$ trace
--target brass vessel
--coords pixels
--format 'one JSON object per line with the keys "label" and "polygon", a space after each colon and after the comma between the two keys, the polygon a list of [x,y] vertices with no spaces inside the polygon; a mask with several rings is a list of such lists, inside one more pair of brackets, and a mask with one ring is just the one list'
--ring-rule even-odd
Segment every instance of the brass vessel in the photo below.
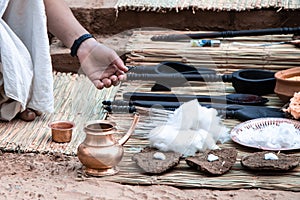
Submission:
{"label": "brass vessel", "polygon": [[119,172],[117,165],[121,160],[123,156],[124,151],[123,146],[127,141],[134,131],[137,123],[139,119],[139,114],[135,113],[133,121],[131,126],[127,132],[121,139],[117,141],[114,137],[114,133],[116,132],[116,123],[106,120],[98,120],[87,122],[83,129],[86,134],[86,139],[78,146],[78,150],[77,155],[80,161],[84,167],[84,171],[87,175],[98,176],[102,176],[113,175]]}

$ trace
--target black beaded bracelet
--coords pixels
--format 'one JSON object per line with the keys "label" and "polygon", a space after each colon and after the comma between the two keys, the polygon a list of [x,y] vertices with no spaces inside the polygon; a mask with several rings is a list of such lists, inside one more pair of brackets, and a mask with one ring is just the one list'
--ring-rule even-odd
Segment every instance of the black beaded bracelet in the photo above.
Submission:
{"label": "black beaded bracelet", "polygon": [[85,34],[79,37],[79,38],[75,40],[71,48],[71,52],[70,53],[72,57],[73,57],[77,56],[77,52],[79,48],[82,43],[83,42],[88,39],[90,38],[94,38],[92,34]]}

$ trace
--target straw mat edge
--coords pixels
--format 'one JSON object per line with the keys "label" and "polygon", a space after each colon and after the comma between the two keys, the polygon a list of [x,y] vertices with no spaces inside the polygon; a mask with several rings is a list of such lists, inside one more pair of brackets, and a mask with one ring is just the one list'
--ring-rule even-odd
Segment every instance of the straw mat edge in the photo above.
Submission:
{"label": "straw mat edge", "polygon": [[[0,122],[0,148],[4,151],[32,152],[43,153],[53,153],[57,152],[69,155],[76,155],[78,146],[84,139],[85,135],[83,131],[84,122],[85,123],[90,120],[103,119],[107,116],[102,107],[102,100],[110,100],[114,97],[118,87],[112,87],[108,89],[98,90],[94,87],[87,77],[81,75],[61,73],[54,73],[54,88],[55,110],[53,114],[45,113],[31,122],[25,122],[19,119],[15,119],[9,122]],[[48,126],[48,123],[57,120],[69,120],[75,122],[75,128],[73,131],[71,143],[58,143],[52,142],[51,134],[51,130]]]}
{"label": "straw mat edge", "polygon": [[270,1],[264,0],[260,1],[254,0],[243,1],[235,0],[213,0],[209,1],[201,0],[184,0],[186,1],[178,0],[167,0],[163,1],[143,0],[135,1],[137,0],[118,0],[116,7],[119,10],[124,10],[147,11],[153,11],[160,12],[174,10],[178,11],[182,10],[191,9],[195,12],[197,10],[202,10],[225,11],[238,11],[258,9],[266,9],[270,8],[279,9],[300,9],[300,4],[299,0],[278,0]]}

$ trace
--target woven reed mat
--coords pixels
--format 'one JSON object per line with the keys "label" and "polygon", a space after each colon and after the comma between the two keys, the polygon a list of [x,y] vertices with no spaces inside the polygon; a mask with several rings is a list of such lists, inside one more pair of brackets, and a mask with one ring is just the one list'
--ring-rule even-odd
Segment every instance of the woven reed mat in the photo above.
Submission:
{"label": "woven reed mat", "polygon": [[[258,150],[241,146],[231,141],[219,145],[221,148],[234,147],[238,150],[238,156],[236,162],[230,171],[223,175],[215,177],[192,169],[186,164],[184,160],[181,160],[179,165],[169,172],[161,175],[150,175],[144,174],[142,170],[132,161],[133,154],[138,152],[143,148],[149,145],[147,138],[148,133],[154,128],[165,123],[168,116],[171,112],[153,108],[149,109],[147,108],[137,107],[140,114],[141,118],[136,128],[134,133],[125,145],[125,151],[123,159],[119,164],[120,171],[117,175],[104,177],[101,179],[125,184],[150,185],[168,185],[183,188],[202,188],[227,189],[258,188],[296,191],[300,191],[300,166],[288,172],[270,172],[268,173],[247,171],[241,166],[240,161],[242,157]],[[149,92],[153,83],[129,82],[122,85],[116,96],[117,99],[122,99],[122,93],[135,91],[142,92]],[[120,132],[126,132],[132,120],[133,115],[124,113],[113,113],[108,115],[108,119],[115,121]],[[201,84],[191,83],[194,94],[207,94],[207,87]],[[274,107],[278,107],[282,104],[275,95],[267,95],[270,101],[266,106]],[[222,119],[222,122],[230,129],[241,122],[233,119]],[[300,151],[291,151],[290,154],[300,157]],[[172,92],[183,92],[184,88],[174,88]],[[231,86],[226,84],[226,91],[231,91],[234,89]],[[217,82],[215,86],[217,87]]]}
{"label": "woven reed mat", "polygon": [[167,30],[159,30],[153,31],[143,30],[141,31],[134,31],[127,44],[127,51],[129,52],[127,61],[128,65],[138,66],[139,65],[149,66],[157,64],[164,61],[174,61],[193,64],[195,66],[213,68],[221,73],[229,73],[239,69],[250,68],[254,68],[267,69],[276,71],[293,67],[300,65],[300,49],[291,44],[277,44],[283,42],[288,42],[292,40],[292,35],[272,35],[245,37],[221,38],[217,38],[213,40],[220,40],[221,44],[220,47],[192,47],[189,41],[163,42],[165,41],[152,41],[151,37],[155,35],[175,34],[184,33],[202,33],[200,32],[182,32]]}
{"label": "woven reed mat", "polygon": [[[213,177],[192,169],[182,159],[179,165],[169,172],[161,175],[146,175],[142,171],[131,159],[133,154],[138,152],[143,148],[149,144],[147,136],[150,131],[159,125],[164,124],[170,112],[152,108],[152,109],[137,107],[140,114],[141,118],[135,130],[135,132],[125,145],[125,151],[124,156],[119,165],[120,171],[117,175],[105,177],[101,179],[127,184],[151,185],[155,184],[160,185],[169,185],[184,188],[203,188],[226,189],[258,188],[297,191],[300,191],[300,166],[288,172],[272,172],[268,173],[258,172],[251,172],[244,169],[240,163],[242,156],[258,151],[253,148],[247,148],[230,141],[224,144],[219,145],[221,148],[226,147],[235,147],[238,151],[238,156],[235,164],[229,172],[221,176]],[[153,43],[148,40],[152,33],[146,32],[135,32],[130,40],[127,47],[131,52],[128,56],[128,63],[135,65],[154,65],[162,61],[185,61],[191,64],[208,63],[201,54],[201,48],[191,48],[183,43],[176,42],[172,43],[164,42],[159,42]],[[295,54],[299,54],[299,50],[290,45],[276,46],[282,54],[278,53],[277,59],[271,59],[272,65],[263,64],[265,56],[269,50],[268,56],[272,54],[273,47],[267,47],[262,49],[242,48],[247,53],[240,53],[239,59],[239,63],[244,63],[241,66],[237,64],[230,68],[228,64],[232,61],[228,58],[238,59],[238,48],[229,45],[225,47],[215,48],[206,48],[202,51],[214,52],[215,57],[220,58],[230,55],[231,49],[235,52],[235,57],[228,57],[221,68],[216,68],[220,73],[229,71],[233,71],[239,68],[253,67],[271,69],[279,69],[293,66],[293,64],[280,65],[279,63],[296,63],[300,60],[290,59],[288,52]],[[189,86],[185,87],[173,87],[171,93],[200,94],[213,95],[234,93],[234,89],[230,83],[221,83],[219,82],[207,84],[199,82],[190,82]],[[123,99],[122,94],[126,92],[150,92],[153,82],[130,81],[122,84],[116,95],[116,99]],[[120,132],[127,131],[132,120],[132,114],[116,113],[108,114],[108,118],[116,122]],[[280,108],[282,103],[275,94],[264,96],[270,99],[266,106]],[[222,119],[223,123],[230,129],[241,122],[234,119]],[[255,40],[261,42],[268,42],[269,37],[264,37],[266,41],[260,37],[256,39],[239,39],[244,42]],[[272,37],[279,40],[289,40],[291,36],[276,36]],[[300,151],[290,151],[289,153],[294,155],[300,157]],[[185,57],[187,55],[193,55],[192,59]],[[179,56],[185,52],[184,56]],[[257,65],[251,63],[253,62],[257,63]],[[211,62],[216,60],[211,59]]]}
{"label": "woven reed mat", "polygon": [[267,0],[250,0],[246,1],[234,0],[213,0],[209,1],[203,0],[166,0],[162,1],[144,0],[138,0],[140,1],[132,0],[118,0],[116,7],[119,10],[124,10],[147,11],[158,11],[156,12],[165,11],[175,10],[177,11],[187,9],[191,9],[194,11],[198,10],[229,11],[239,11],[255,9],[264,9],[268,8],[281,9],[298,9],[300,6],[299,0],[275,0],[271,1]]}
{"label": "woven reed mat", "polygon": [[[55,109],[54,113],[50,114],[43,114],[42,116],[38,117],[32,122],[27,122],[17,119],[10,122],[1,122],[0,127],[0,146],[1,150],[6,151],[31,152],[46,153],[53,153],[57,152],[69,155],[75,155],[77,152],[77,147],[83,140],[86,135],[82,132],[84,123],[90,120],[101,119],[105,119],[106,115],[102,107],[102,100],[110,100],[114,97],[118,87],[112,87],[108,89],[101,90],[97,90],[85,76],[81,76],[62,73],[56,73],[54,76],[54,87]],[[48,127],[48,123],[54,120],[69,120],[74,122],[76,127],[73,131],[71,143],[59,144],[51,141],[51,131]]]}

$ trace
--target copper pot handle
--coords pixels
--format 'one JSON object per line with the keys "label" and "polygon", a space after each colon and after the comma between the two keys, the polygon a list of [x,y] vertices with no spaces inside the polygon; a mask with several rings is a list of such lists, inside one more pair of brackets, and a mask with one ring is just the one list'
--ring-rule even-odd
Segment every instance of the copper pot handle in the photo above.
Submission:
{"label": "copper pot handle", "polygon": [[129,138],[132,134],[134,131],[137,124],[139,120],[140,115],[137,113],[135,113],[134,116],[131,126],[127,132],[118,142],[119,145],[123,145],[127,142]]}

